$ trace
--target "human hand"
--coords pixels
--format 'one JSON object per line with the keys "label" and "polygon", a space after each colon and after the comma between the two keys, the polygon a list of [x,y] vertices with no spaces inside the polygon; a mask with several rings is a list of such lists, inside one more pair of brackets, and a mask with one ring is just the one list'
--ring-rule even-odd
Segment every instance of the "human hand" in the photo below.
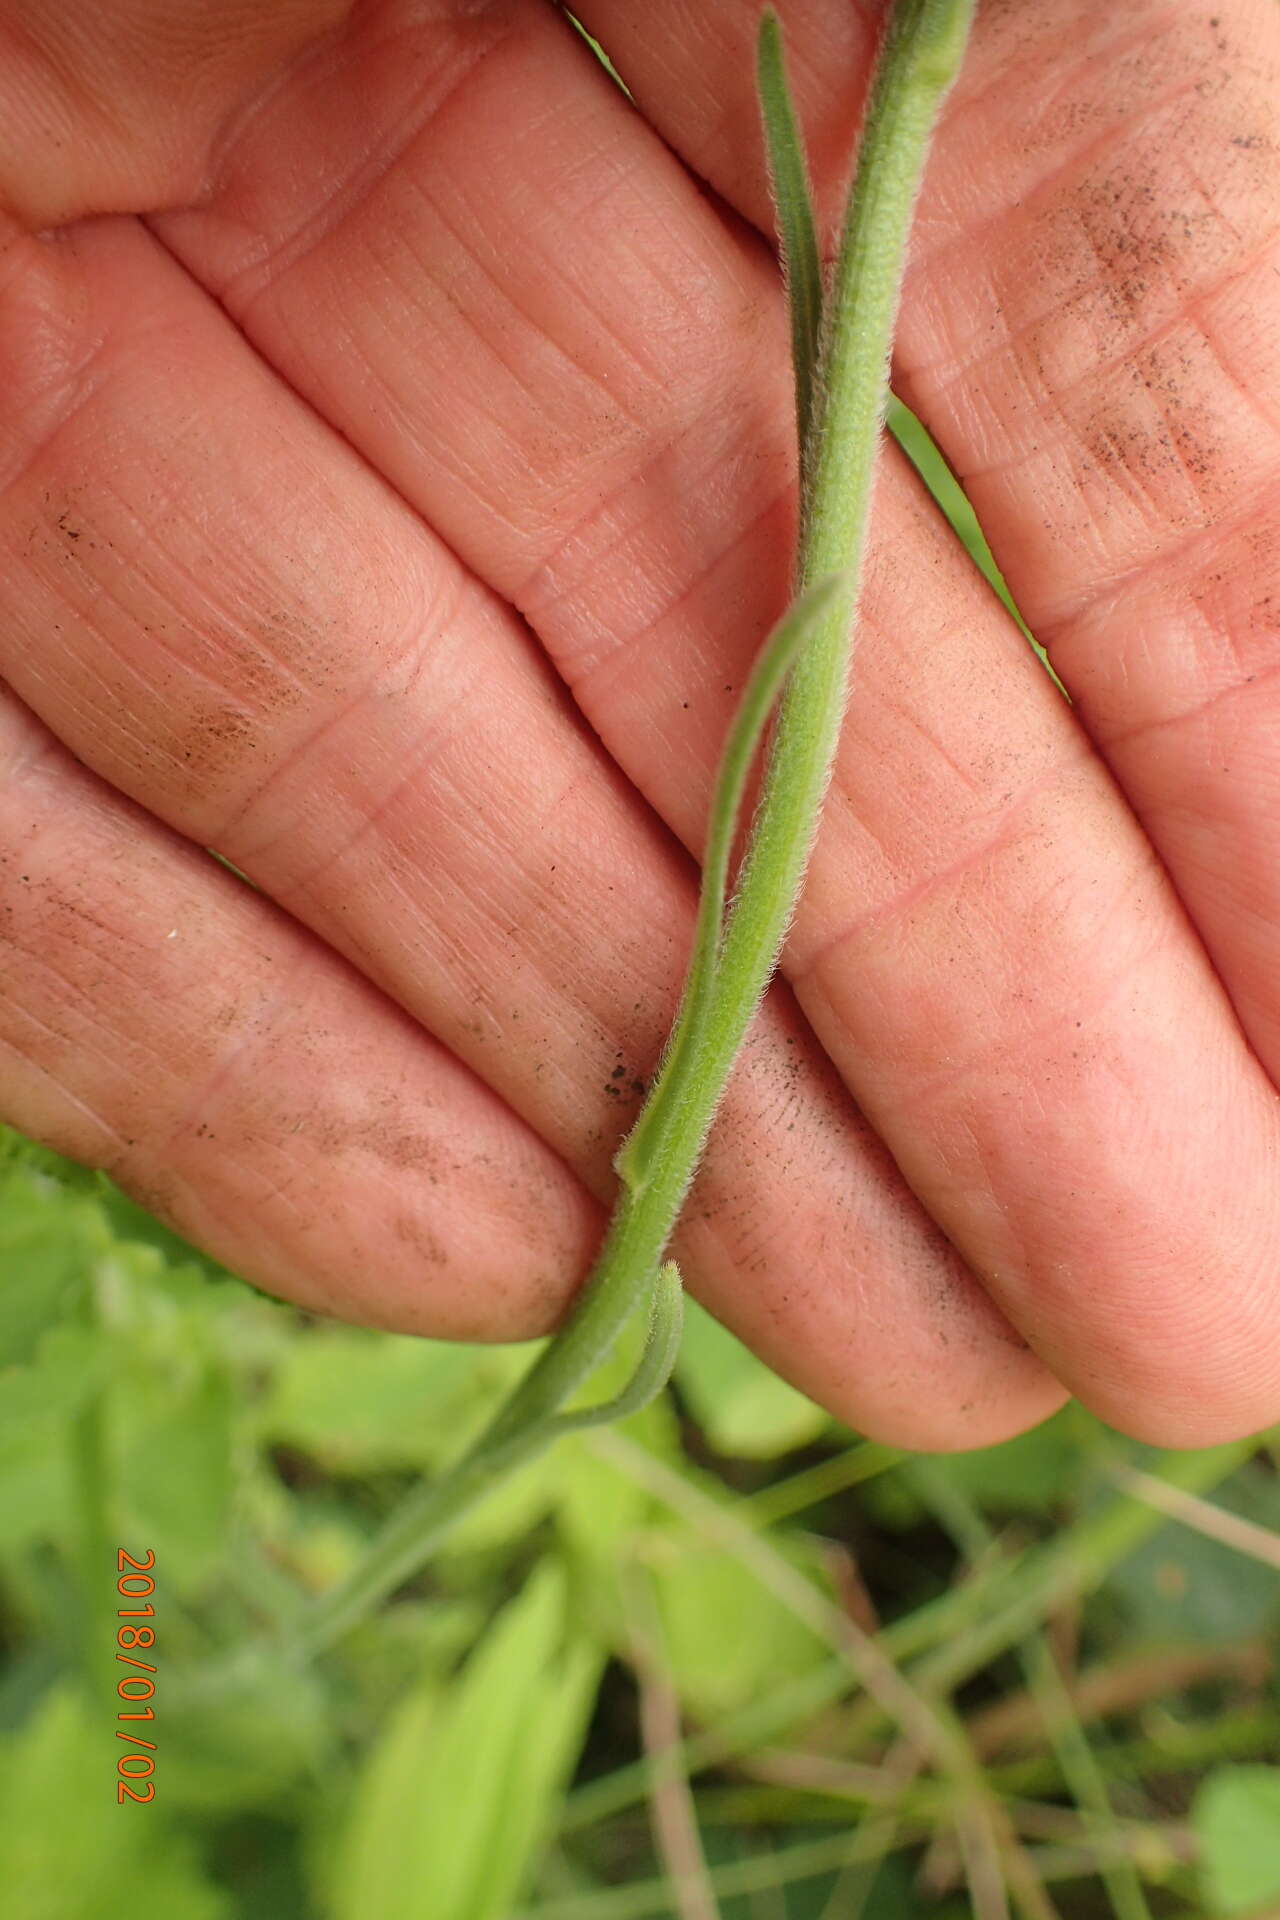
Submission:
{"label": "human hand", "polygon": [[[122,0],[95,10],[0,3],[1,391],[0,1110],[18,1126],[95,1165],[246,1276],[325,1311],[446,1337],[519,1338],[554,1325],[591,1259],[612,1185],[610,1162],[670,1023],[692,927],[698,849],[718,748],[752,654],[786,598],[795,495],[788,357],[751,87],[758,0],[582,7],[637,97],[633,108],[545,0],[274,1]],[[920,210],[894,377],[964,478],[1016,596],[1077,704],[1069,710],[891,449],[885,452],[842,757],[783,969],[737,1070],[675,1247],[693,1290],[771,1362],[865,1433],[921,1448],[984,1444],[1026,1426],[1071,1391],[1133,1434],[1188,1445],[1257,1429],[1280,1411],[1280,857],[1276,855],[1280,408],[1280,21],[1270,0],[1101,10],[1087,0],[985,1]],[[880,5],[801,0],[781,9],[825,208],[833,217]],[[207,858],[209,845],[252,876],[253,892]]]}

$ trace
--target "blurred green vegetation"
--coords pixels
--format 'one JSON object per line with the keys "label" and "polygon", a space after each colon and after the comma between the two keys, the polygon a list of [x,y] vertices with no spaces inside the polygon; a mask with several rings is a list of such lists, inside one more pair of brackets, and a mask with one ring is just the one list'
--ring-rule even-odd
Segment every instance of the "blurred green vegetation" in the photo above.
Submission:
{"label": "blurred green vegetation", "polygon": [[[769,1373],[696,1308],[672,1391],[622,1428],[566,1441],[466,1521],[431,1567],[310,1668],[291,1649],[307,1600],[354,1565],[382,1517],[476,1425],[528,1352],[457,1348],[325,1323],[260,1297],[157,1227],[105,1182],[7,1134],[0,1138],[0,1776],[0,1887],[20,1920],[111,1920],[136,1910],[171,1920],[816,1920],[924,1915],[1239,1916],[1280,1913],[1280,1697],[1271,1657],[1280,1616],[1280,1444],[1276,1435],[1200,1454],[1162,1455],[1123,1440],[1074,1406],[1022,1440],[974,1455],[913,1460],[859,1441]],[[117,1548],[155,1565],[155,1715],[154,1803],[117,1805],[117,1646]]]}

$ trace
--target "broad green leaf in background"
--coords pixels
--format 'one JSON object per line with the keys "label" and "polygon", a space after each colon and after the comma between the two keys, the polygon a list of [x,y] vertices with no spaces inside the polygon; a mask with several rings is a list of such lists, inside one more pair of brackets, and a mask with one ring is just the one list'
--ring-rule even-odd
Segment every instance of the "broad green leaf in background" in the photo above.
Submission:
{"label": "broad green leaf in background", "polygon": [[[623,1579],[649,1538],[650,1525],[665,1526],[667,1518],[644,1488],[596,1450],[594,1434],[561,1441],[556,1451],[555,1520],[558,1538],[570,1566],[576,1600],[598,1641],[626,1658],[631,1641]],[[670,1398],[665,1394],[619,1425],[619,1431],[652,1454],[678,1467],[680,1459],[679,1438]]]}
{"label": "broad green leaf in background", "polygon": [[[688,1711],[705,1725],[750,1704],[762,1691],[778,1687],[830,1660],[830,1647],[726,1548],[702,1544],[690,1530],[675,1527],[647,1543],[644,1563],[651,1574],[663,1632],[664,1649],[676,1691]],[[788,1556],[799,1561],[805,1549],[797,1541]]]}
{"label": "broad green leaf in background", "polygon": [[492,1614],[492,1593],[487,1583],[471,1582],[455,1597],[436,1591],[421,1599],[398,1597],[394,1605],[374,1612],[350,1631],[343,1644],[343,1721],[348,1736],[366,1739],[383,1730],[391,1714],[404,1704],[407,1674],[415,1687],[437,1679],[443,1687],[458,1672],[468,1653],[481,1638]]}
{"label": "broad green leaf in background", "polygon": [[683,1344],[676,1368],[676,1381],[709,1446],[727,1457],[770,1459],[814,1442],[833,1427],[830,1416],[776,1375],[691,1298],[686,1301]]}
{"label": "broad green leaf in background", "polygon": [[[1121,1602],[1132,1630],[1142,1641],[1156,1645],[1189,1641],[1232,1644],[1258,1636],[1268,1636],[1280,1629],[1280,1583],[1274,1567],[1171,1519],[1110,1572],[1103,1592]],[[1250,1465],[1214,1493],[1214,1504],[1270,1531],[1280,1531],[1280,1481],[1273,1472]]]}
{"label": "broad green leaf in background", "polygon": [[556,1447],[528,1462],[493,1488],[455,1523],[436,1550],[435,1565],[452,1579],[460,1569],[465,1577],[474,1555],[491,1556],[503,1564],[521,1551],[521,1545],[533,1530],[553,1512],[563,1469]]}
{"label": "broad green leaf in background", "polygon": [[0,1440],[0,1553],[11,1553],[37,1542],[66,1541],[73,1524],[73,1512],[70,1452],[59,1434],[50,1431],[51,1423],[39,1420],[24,1428],[16,1425]]}
{"label": "broad green leaf in background", "polygon": [[236,1283],[211,1284],[199,1268],[169,1265],[155,1246],[115,1238],[95,1177],[6,1134],[0,1140],[0,1505],[0,1549],[62,1536],[70,1521],[67,1470],[70,1425],[95,1389],[106,1390],[104,1484],[112,1519],[166,1548],[166,1577],[179,1584],[208,1570],[222,1548],[230,1497],[230,1420],[234,1388],[219,1336],[228,1307],[250,1296]]}
{"label": "broad green leaf in background", "polygon": [[1192,1808],[1192,1825],[1202,1848],[1201,1868],[1206,1900],[1214,1915],[1228,1915],[1251,1912],[1269,1902],[1280,1902],[1280,1767],[1242,1765],[1220,1767],[1201,1784]]}
{"label": "broad green leaf in background", "polygon": [[459,1448],[466,1434],[501,1391],[530,1363],[528,1348],[472,1348],[345,1327],[323,1326],[308,1330],[290,1346],[259,1416],[259,1434],[267,1443],[287,1445],[314,1458],[328,1473],[353,1474],[434,1466]]}
{"label": "broad green leaf in background", "polygon": [[328,1879],[333,1920],[504,1920],[546,1833],[582,1741],[602,1662],[593,1642],[571,1638],[563,1573],[548,1560],[498,1618],[448,1690],[429,1680],[402,1705],[376,1742],[363,1768]]}
{"label": "broad green leaf in background", "polygon": [[[556,1519],[560,1538],[575,1564],[589,1580],[604,1577],[612,1584],[619,1565],[634,1544],[638,1532],[652,1511],[652,1499],[634,1480],[594,1452],[590,1439],[575,1438],[560,1442],[558,1453],[559,1474]],[[652,1432],[656,1419],[667,1413],[660,1401],[625,1424],[629,1435],[639,1438],[642,1428]]]}
{"label": "broad green leaf in background", "polygon": [[[596,1448],[596,1435],[590,1432],[560,1440],[553,1455],[560,1467],[557,1488],[557,1523],[562,1539],[577,1563],[575,1571],[614,1571],[653,1505],[651,1497],[614,1463],[601,1457]],[[669,1395],[663,1394],[618,1424],[614,1430],[669,1463],[678,1463],[681,1456],[679,1424]],[[624,1387],[639,1360],[644,1328],[627,1329],[614,1351],[600,1364],[581,1400],[607,1400]],[[686,1298],[684,1327],[687,1334],[694,1303]]]}
{"label": "broad green leaf in background", "polygon": [[[1098,1444],[1106,1429],[1074,1402],[1039,1426],[1007,1442],[974,1451],[947,1455],[938,1462],[948,1479],[991,1515],[1002,1518],[1057,1515],[1078,1499],[1098,1475]],[[928,1521],[928,1507],[906,1474],[891,1474],[870,1481],[860,1492],[861,1505],[880,1525],[904,1532]]]}
{"label": "broad green leaf in background", "polygon": [[202,1876],[189,1845],[174,1832],[161,1805],[116,1804],[116,1759],[122,1749],[75,1692],[64,1688],[49,1694],[25,1728],[0,1744],[0,1878],[4,1910],[19,1920],[117,1920],[129,1914],[163,1916],[163,1920],[232,1920],[226,1897]]}
{"label": "broad green leaf in background", "polygon": [[201,1366],[198,1351],[168,1378],[122,1371],[110,1399],[114,1443],[115,1505],[129,1539],[154,1546],[168,1591],[186,1591],[200,1584],[216,1567],[225,1544],[233,1492],[231,1430],[234,1399],[232,1383],[225,1368],[212,1358]]}
{"label": "broad green leaf in background", "polygon": [[143,1541],[154,1550],[167,1592],[186,1595],[201,1587],[222,1559],[232,1503],[232,1419],[237,1397],[231,1320],[246,1296],[237,1284],[207,1281],[197,1268],[169,1266],[153,1246],[121,1241],[100,1254],[91,1270],[94,1326],[110,1366],[102,1420],[103,1495],[109,1520],[126,1545]]}
{"label": "broad green leaf in background", "polygon": [[164,1677],[156,1700],[163,1736],[165,1802],[197,1811],[267,1810],[302,1779],[315,1781],[332,1761],[336,1743],[323,1686],[313,1673],[295,1669],[280,1657],[247,1655],[204,1688],[172,1670]]}
{"label": "broad green leaf in background", "polygon": [[94,1256],[110,1242],[94,1201],[69,1192],[50,1174],[38,1149],[30,1149],[30,1158],[20,1150],[16,1136],[0,1127],[0,1346],[0,1369],[29,1362],[43,1333],[74,1310],[84,1291],[86,1269]]}
{"label": "broad green leaf in background", "polygon": [[[328,1475],[355,1477],[388,1472],[436,1472],[457,1456],[499,1397],[531,1363],[531,1346],[471,1347],[337,1326],[307,1328],[290,1343],[253,1425],[259,1444],[287,1446],[310,1457]],[[438,1563],[519,1540],[542,1518],[552,1503],[558,1475],[554,1457],[549,1456],[500,1484],[492,1495],[468,1513],[441,1546]]]}
{"label": "broad green leaf in background", "polygon": [[103,1342],[88,1328],[75,1324],[50,1327],[38,1336],[28,1364],[0,1368],[0,1553],[41,1541],[63,1540],[73,1522],[68,1436],[70,1423],[105,1377],[107,1357]]}
{"label": "broad green leaf in background", "polygon": [[1098,1421],[1074,1402],[1040,1425],[1011,1440],[995,1446],[946,1457],[946,1469],[951,1480],[992,1515],[1052,1515],[1079,1498],[1096,1472],[1097,1437],[1102,1430]]}
{"label": "broad green leaf in background", "polygon": [[41,1334],[28,1365],[0,1368],[0,1446],[39,1424],[48,1431],[75,1414],[105,1377],[107,1357],[96,1331],[77,1324],[53,1326]]}

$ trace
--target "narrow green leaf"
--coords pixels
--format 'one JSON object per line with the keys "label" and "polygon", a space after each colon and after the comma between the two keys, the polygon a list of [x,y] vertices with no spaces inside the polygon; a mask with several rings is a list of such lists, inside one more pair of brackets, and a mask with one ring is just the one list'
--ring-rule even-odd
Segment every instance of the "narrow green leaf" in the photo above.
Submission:
{"label": "narrow green leaf", "polygon": [[615,1158],[615,1168],[631,1188],[641,1187],[653,1172],[654,1158],[667,1131],[670,1113],[680,1104],[715,993],[732,851],[746,786],[762,735],[789,673],[808,640],[848,585],[843,576],[834,573],[794,600],[761,648],[724,747],[712,804],[692,958],[680,1008],[659,1074],[638,1120]]}
{"label": "narrow green leaf", "polygon": [[566,1641],[565,1584],[558,1568],[544,1565],[517,1599],[505,1609],[446,1694],[433,1684],[420,1688],[394,1715],[364,1769],[338,1850],[331,1913],[336,1920],[504,1920],[544,1835],[582,1738],[599,1671],[600,1656],[591,1644]]}
{"label": "narrow green leaf", "polygon": [[683,1289],[677,1264],[671,1260],[662,1266],[653,1289],[647,1335],[640,1359],[625,1387],[602,1403],[553,1417],[549,1424],[554,1435],[620,1420],[648,1405],[668,1383],[679,1351],[684,1313]]}
{"label": "narrow green leaf", "polygon": [[823,284],[812,195],[804,151],[786,70],[780,25],[771,9],[762,18],[757,51],[757,85],[782,266],[788,295],[802,480],[807,481],[812,453],[811,438],[823,312]]}

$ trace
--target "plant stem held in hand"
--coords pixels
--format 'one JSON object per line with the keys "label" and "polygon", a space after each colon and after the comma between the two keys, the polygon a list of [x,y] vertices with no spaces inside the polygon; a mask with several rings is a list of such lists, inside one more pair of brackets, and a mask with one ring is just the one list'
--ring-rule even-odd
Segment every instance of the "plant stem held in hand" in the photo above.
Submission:
{"label": "plant stem held in hand", "polygon": [[[621,1185],[601,1254],[572,1315],[453,1471],[409,1497],[349,1579],[318,1604],[303,1629],[302,1651],[318,1651],[422,1564],[443,1531],[501,1477],[566,1431],[632,1411],[662,1389],[674,1362],[680,1328],[681,1282],[666,1250],[738,1051],[773,971],[801,888],[838,742],[875,460],[886,405],[888,363],[914,206],[938,112],[963,57],[975,0],[895,0],[878,58],[836,264],[824,289],[807,175],[775,17],[766,13],[760,33],[757,76],[792,321],[801,493],[795,600],[762,649],[724,751],[711,810],[695,942],[680,1011],[645,1106],[615,1160]],[[648,1337],[633,1379],[615,1400],[578,1411],[563,1410],[601,1362],[626,1324],[647,1307]],[[731,847],[751,764],[780,693],[780,710],[732,905],[726,908]]]}

